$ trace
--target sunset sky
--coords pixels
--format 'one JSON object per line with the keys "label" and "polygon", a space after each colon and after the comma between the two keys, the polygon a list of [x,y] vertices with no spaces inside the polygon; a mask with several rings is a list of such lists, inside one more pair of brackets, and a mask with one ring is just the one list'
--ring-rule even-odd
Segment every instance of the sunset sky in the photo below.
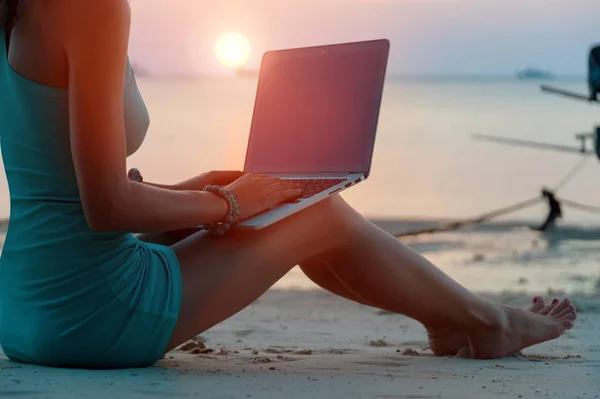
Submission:
{"label": "sunset sky", "polygon": [[390,72],[394,74],[511,74],[514,70],[528,66],[542,67],[561,74],[584,75],[589,47],[600,42],[600,0],[132,0],[133,20],[130,54],[133,61],[141,64],[151,72],[162,74],[187,74],[191,73],[210,74],[227,72],[215,55],[215,43],[223,32],[240,31],[252,45],[248,67],[257,68],[263,51],[271,49],[386,37],[392,41]]}

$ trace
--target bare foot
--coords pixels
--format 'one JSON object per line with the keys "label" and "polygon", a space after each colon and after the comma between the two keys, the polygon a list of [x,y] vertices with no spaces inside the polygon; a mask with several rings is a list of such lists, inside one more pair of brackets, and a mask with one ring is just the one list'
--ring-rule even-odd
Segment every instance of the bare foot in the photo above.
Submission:
{"label": "bare foot", "polygon": [[469,342],[471,357],[479,359],[488,359],[499,358],[512,355],[525,348],[560,337],[565,331],[573,327],[577,312],[568,299],[560,301],[555,298],[551,303],[540,308],[539,304],[527,310],[501,306],[504,320],[495,330],[475,330],[467,333]]}
{"label": "bare foot", "polygon": [[[454,356],[462,349],[469,349],[469,341],[465,333],[451,328],[429,328],[427,330],[430,347],[433,353],[437,356]],[[543,299],[539,297],[534,297],[526,309],[531,312],[536,313],[540,312],[545,306]]]}
{"label": "bare foot", "polygon": [[468,347],[469,343],[467,336],[463,333],[449,328],[436,328],[434,329],[428,329],[427,331],[430,349],[431,349],[435,356],[453,356],[457,354],[459,350],[465,347]]}

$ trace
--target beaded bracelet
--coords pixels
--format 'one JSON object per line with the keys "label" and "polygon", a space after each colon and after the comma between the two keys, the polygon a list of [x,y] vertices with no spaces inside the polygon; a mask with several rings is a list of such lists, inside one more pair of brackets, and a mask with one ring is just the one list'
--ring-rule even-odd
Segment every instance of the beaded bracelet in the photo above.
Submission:
{"label": "beaded bracelet", "polygon": [[[214,185],[209,185],[204,188],[204,191],[210,192],[226,200],[228,207],[228,212],[223,222],[212,223],[202,227],[211,231],[212,234],[216,236],[224,236],[227,231],[239,220],[239,210],[237,200],[237,196],[218,186]],[[129,180],[137,182],[143,182],[143,178],[141,173],[137,168],[133,168],[128,171],[128,176]]]}
{"label": "beaded bracelet", "polygon": [[222,222],[212,223],[208,226],[211,232],[214,236],[224,236],[227,231],[236,223],[239,221],[239,214],[238,199],[236,195],[229,192],[220,186],[212,185],[207,185],[204,189],[204,191],[210,192],[222,198],[227,202],[228,210],[227,214]]}
{"label": "beaded bracelet", "polygon": [[140,171],[138,169],[134,168],[133,168],[128,171],[128,177],[130,181],[141,182],[143,182],[143,178]]}

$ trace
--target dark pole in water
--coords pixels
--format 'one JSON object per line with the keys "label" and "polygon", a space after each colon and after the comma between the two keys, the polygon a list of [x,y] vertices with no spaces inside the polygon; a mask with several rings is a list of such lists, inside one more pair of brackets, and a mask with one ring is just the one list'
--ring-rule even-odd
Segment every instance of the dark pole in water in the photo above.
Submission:
{"label": "dark pole in water", "polygon": [[597,158],[600,159],[600,126],[596,126],[593,138],[594,149],[596,154]]}
{"label": "dark pole in water", "polygon": [[600,94],[600,46],[596,46],[591,49],[589,57],[588,74],[588,84],[590,92],[590,101],[598,101],[598,94]]}
{"label": "dark pole in water", "polygon": [[547,217],[543,224],[537,228],[533,228],[533,230],[544,232],[550,229],[554,228],[556,219],[562,217],[562,211],[560,202],[556,198],[553,192],[547,189],[542,189],[542,196],[548,201],[549,212]]}

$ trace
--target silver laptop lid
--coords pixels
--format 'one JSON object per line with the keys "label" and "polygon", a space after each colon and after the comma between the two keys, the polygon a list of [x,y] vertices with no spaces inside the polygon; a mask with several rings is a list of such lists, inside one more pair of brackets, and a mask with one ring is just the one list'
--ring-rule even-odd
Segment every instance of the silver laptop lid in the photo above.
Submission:
{"label": "silver laptop lid", "polygon": [[380,40],[329,45],[267,52],[263,57],[259,79],[244,171],[251,173],[279,174],[294,173],[362,173],[369,175],[379,115],[389,51],[389,40]]}

